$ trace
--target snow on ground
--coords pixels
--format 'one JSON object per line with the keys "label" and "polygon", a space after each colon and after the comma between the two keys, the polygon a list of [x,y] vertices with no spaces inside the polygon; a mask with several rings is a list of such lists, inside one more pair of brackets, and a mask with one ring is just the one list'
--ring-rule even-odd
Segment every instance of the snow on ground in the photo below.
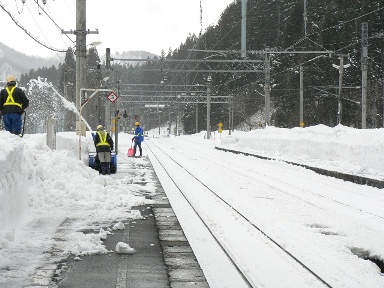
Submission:
{"label": "snow on ground", "polygon": [[384,129],[368,129],[364,130],[351,128],[340,125],[333,128],[322,125],[319,125],[306,128],[297,128],[289,129],[270,127],[266,129],[259,129],[248,132],[237,131],[228,137],[228,131],[225,131],[225,135],[221,140],[216,133],[217,143],[218,147],[242,151],[259,155],[331,170],[343,172],[347,174],[357,175],[375,179],[384,180]]}
{"label": "snow on ground", "polygon": [[[102,176],[87,166],[87,153],[92,147],[89,134],[82,148],[82,160],[77,159],[78,137],[72,133],[57,133],[57,150],[51,151],[45,143],[45,134],[25,135],[23,139],[0,130],[0,170],[1,174],[0,185],[0,288],[11,283],[15,287],[21,287],[21,283],[25,283],[36,268],[49,261],[42,252],[54,246],[62,250],[64,255],[71,253],[78,255],[107,252],[99,239],[100,235],[88,235],[74,231],[59,243],[53,239],[56,231],[60,224],[67,219],[75,219],[78,227],[87,228],[94,222],[116,222],[129,218],[139,217],[129,208],[146,203],[145,197],[137,196],[140,187],[135,186],[129,174],[116,181],[110,176]],[[384,129],[359,130],[341,126],[333,128],[320,125],[315,127],[286,129],[272,127],[248,132],[235,131],[228,135],[228,130],[220,135],[216,132],[212,140],[206,140],[203,133],[185,137],[201,143],[212,142],[208,149],[212,149],[215,145],[222,147],[339,171],[384,180],[383,167]],[[119,136],[120,154],[117,165],[123,161],[127,147],[130,146],[131,136],[122,132]],[[158,137],[156,129],[149,134],[149,138]],[[379,257],[384,260],[383,253],[378,253]]]}
{"label": "snow on ground", "polygon": [[[338,156],[338,150],[352,145],[356,151],[361,151],[362,146],[371,159],[378,159],[372,170],[376,176],[381,163],[375,146],[380,144],[381,130],[360,131],[341,126],[334,128],[318,126],[305,129],[278,129],[273,127],[245,133],[236,131],[231,136],[215,134],[212,141],[202,141],[205,135],[196,135],[165,139],[149,142],[149,147],[159,146],[176,161],[177,165],[156,154],[154,158],[159,159],[173,177],[172,182],[159,177],[163,187],[176,182],[188,199],[216,232],[225,247],[231,247],[230,253],[240,260],[242,268],[251,275],[251,279],[257,283],[253,287],[318,287],[319,281],[310,282],[305,273],[301,274],[295,265],[283,268],[284,263],[292,263],[283,257],[273,260],[274,253],[266,253],[270,247],[262,246],[269,243],[262,235],[258,239],[252,228],[241,234],[241,222],[231,228],[216,198],[209,202],[211,194],[206,188],[211,189],[263,231],[334,287],[384,287],[384,275],[374,263],[362,259],[366,257],[383,260],[384,226],[384,197],[383,190],[364,185],[358,185],[338,179],[317,174],[313,171],[279,161],[266,161],[253,157],[213,150],[215,145],[272,157],[290,158],[292,162],[296,158],[313,166],[313,160],[327,168],[336,170],[331,158],[321,159],[317,149],[327,154],[334,153],[340,172],[349,172],[350,166],[357,167],[358,154],[350,153],[350,158],[342,157],[343,150]],[[217,283],[211,287],[241,287],[227,284],[234,278],[219,282],[228,275],[221,273],[221,277],[213,277],[221,272],[223,263],[211,254],[212,249],[205,249],[207,239],[200,230],[196,231],[189,217],[184,217],[188,205],[178,210],[178,203],[166,192],[189,241],[210,283]],[[205,183],[200,190],[186,174],[184,170]],[[301,151],[307,151],[306,155],[296,152],[296,139],[302,139]],[[281,153],[272,147],[284,147],[287,155]],[[315,137],[320,146],[312,150]],[[184,169],[173,171],[178,164]]]}
{"label": "snow on ground", "polygon": [[142,197],[133,195],[141,189],[134,185],[127,185],[133,182],[132,176],[127,175],[116,183],[111,176],[100,177],[98,172],[88,167],[87,158],[87,143],[84,143],[84,149],[83,160],[78,160],[77,151],[78,138],[72,133],[59,133],[57,140],[58,151],[51,151],[45,143],[45,134],[27,135],[23,138],[0,131],[0,169],[2,177],[0,179],[0,287],[22,287],[21,283],[40,265],[50,259],[44,259],[43,252],[54,246],[62,250],[64,256],[70,252],[77,255],[103,253],[107,252],[99,237],[81,232],[74,232],[66,237],[66,241],[56,241],[52,238],[60,224],[67,219],[75,221],[79,230],[89,228],[93,222],[112,222],[135,218],[141,215],[129,210],[131,206],[144,204],[146,200]]}

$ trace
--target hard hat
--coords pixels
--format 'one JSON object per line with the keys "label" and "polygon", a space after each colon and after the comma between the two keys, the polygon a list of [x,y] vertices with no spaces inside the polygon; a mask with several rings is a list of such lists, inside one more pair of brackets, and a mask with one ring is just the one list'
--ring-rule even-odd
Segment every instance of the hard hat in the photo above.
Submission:
{"label": "hard hat", "polygon": [[7,83],[10,82],[16,82],[17,81],[15,76],[11,75],[8,75],[6,79]]}
{"label": "hard hat", "polygon": [[103,130],[103,126],[102,125],[98,125],[97,128],[97,130]]}
{"label": "hard hat", "polygon": [[138,126],[140,125],[140,122],[135,122],[135,125]]}

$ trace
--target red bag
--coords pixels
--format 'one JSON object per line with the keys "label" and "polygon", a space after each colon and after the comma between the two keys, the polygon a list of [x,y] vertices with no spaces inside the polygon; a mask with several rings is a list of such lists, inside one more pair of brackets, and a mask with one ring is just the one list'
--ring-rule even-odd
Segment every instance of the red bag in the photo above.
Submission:
{"label": "red bag", "polygon": [[131,146],[132,147],[128,149],[128,155],[127,153],[128,157],[133,157],[134,155],[134,148],[133,150],[132,145],[133,141],[132,140]]}
{"label": "red bag", "polygon": [[128,157],[133,157],[134,155],[134,149],[133,148],[129,148],[128,151]]}

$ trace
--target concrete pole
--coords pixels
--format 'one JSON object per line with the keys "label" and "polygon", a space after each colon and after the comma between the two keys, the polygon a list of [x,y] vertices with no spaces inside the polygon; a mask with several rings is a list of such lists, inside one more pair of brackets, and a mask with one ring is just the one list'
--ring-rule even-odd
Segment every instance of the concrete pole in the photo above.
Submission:
{"label": "concrete pole", "polygon": [[[81,94],[80,89],[85,88],[86,82],[86,0],[76,0],[76,107],[78,111],[80,111],[81,101]],[[78,114],[76,117],[77,121],[77,129],[80,134],[82,134],[82,130],[81,120]]]}
{"label": "concrete pole", "polygon": [[[104,125],[105,131],[106,131],[111,134],[111,102],[108,100],[106,100],[105,107],[105,121]],[[110,61],[111,63],[110,52],[110,48],[106,48],[106,78],[109,80],[106,80],[105,87],[109,87],[110,80],[111,76],[111,66]]]}
{"label": "concrete pole", "polygon": [[247,10],[247,0],[242,0],[242,10],[241,29],[241,57],[244,58],[246,57],[246,28]]}

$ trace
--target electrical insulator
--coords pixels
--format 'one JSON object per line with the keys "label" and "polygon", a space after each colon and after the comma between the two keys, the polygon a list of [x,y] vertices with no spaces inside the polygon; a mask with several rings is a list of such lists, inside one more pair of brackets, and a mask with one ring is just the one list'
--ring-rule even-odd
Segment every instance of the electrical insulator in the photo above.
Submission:
{"label": "electrical insulator", "polygon": [[43,0],[43,1],[44,6],[47,2],[47,0]]}
{"label": "electrical insulator", "polygon": [[22,3],[25,4],[26,0],[22,0]]}

